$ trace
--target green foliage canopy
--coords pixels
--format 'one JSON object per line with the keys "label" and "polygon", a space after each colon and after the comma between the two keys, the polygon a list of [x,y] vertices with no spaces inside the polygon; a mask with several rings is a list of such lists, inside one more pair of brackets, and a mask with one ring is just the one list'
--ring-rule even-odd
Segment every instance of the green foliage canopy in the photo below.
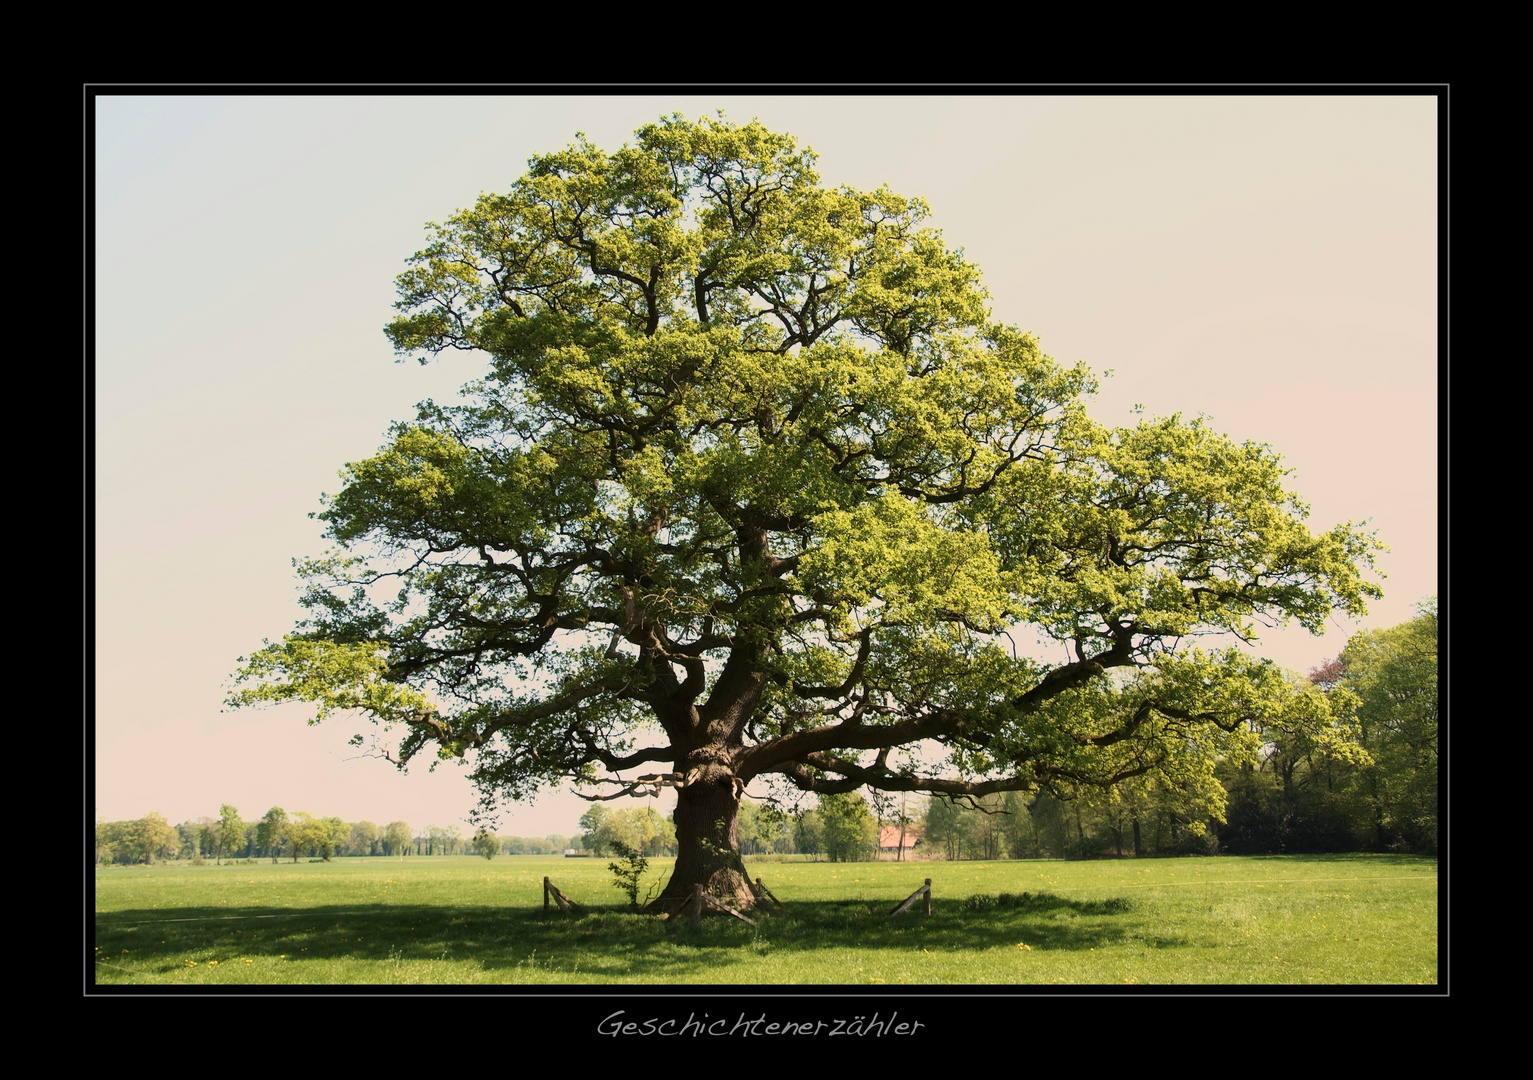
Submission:
{"label": "green foliage canopy", "polygon": [[219,859],[226,854],[232,855],[245,844],[246,823],[241,819],[237,808],[228,804],[221,804],[219,820],[214,830],[215,836],[213,837],[215,856]]}
{"label": "green foliage canopy", "polygon": [[413,831],[407,822],[397,821],[389,823],[385,828],[381,840],[382,847],[385,855],[402,855],[411,845],[413,837]]}
{"label": "green foliage canopy", "polygon": [[286,840],[286,829],[288,817],[284,809],[280,807],[271,807],[257,825],[257,842],[264,852],[275,858]]}
{"label": "green foliage canopy", "polygon": [[620,848],[631,849],[645,855],[661,855],[676,843],[676,832],[673,824],[651,807],[640,807],[616,812],[599,804],[590,808],[580,819],[584,846],[597,855],[604,854],[609,848],[616,851]]}
{"label": "green foliage canopy", "polygon": [[879,828],[865,800],[859,795],[851,793],[840,793],[820,797],[819,808],[822,823],[821,842],[828,857],[833,861],[850,861],[870,857],[878,851]]}
{"label": "green foliage canopy", "polygon": [[173,856],[180,847],[180,841],[176,831],[159,812],[152,812],[140,819],[118,822],[98,823],[96,827],[96,847],[98,862],[109,863],[115,861],[123,863],[152,863],[156,855],[163,857]]}
{"label": "green foliage canopy", "polygon": [[494,855],[500,851],[500,842],[496,836],[484,829],[479,829],[472,839],[472,845],[476,853],[489,860],[493,859]]}
{"label": "green foliage canopy", "polygon": [[[585,141],[531,161],[526,176],[436,225],[399,280],[399,315],[386,330],[402,358],[471,351],[488,365],[456,403],[425,402],[373,457],[349,465],[320,515],[336,548],[300,565],[310,617],[290,635],[242,660],[232,704],[306,700],[318,719],[343,709],[404,730],[393,759],[403,764],[426,748],[471,762],[487,808],[559,780],[611,781],[630,791],[646,765],[673,762],[687,794],[706,784],[725,792],[766,774],[827,795],[860,788],[966,795],[1109,782],[1147,773],[1204,785],[1215,753],[1252,748],[1251,721],[1326,725],[1327,703],[1245,653],[1194,649],[1198,638],[1295,620],[1316,631],[1334,611],[1360,615],[1371,596],[1372,536],[1349,524],[1312,534],[1276,453],[1175,416],[1109,429],[1085,415],[1090,373],[1054,362],[1028,333],[991,321],[979,271],[929,227],[921,199],[820,185],[811,152],[760,125],[670,117],[638,131],[634,143],[610,154]],[[1006,632],[1020,624],[1068,650],[1053,664],[1017,655]],[[698,829],[678,810],[683,846]]]}
{"label": "green foliage canopy", "polygon": [[303,855],[316,855],[329,862],[333,853],[330,828],[324,820],[315,817],[307,811],[300,811],[296,816],[287,819],[282,827],[283,840],[289,845],[294,863]]}

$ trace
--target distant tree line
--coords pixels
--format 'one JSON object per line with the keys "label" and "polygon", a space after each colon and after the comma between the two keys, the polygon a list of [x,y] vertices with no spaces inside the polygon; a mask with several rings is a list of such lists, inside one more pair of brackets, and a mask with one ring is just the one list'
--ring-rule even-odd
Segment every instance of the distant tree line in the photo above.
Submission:
{"label": "distant tree line", "polygon": [[233,805],[223,804],[217,819],[206,816],[172,826],[158,811],[132,821],[98,822],[95,831],[95,853],[98,864],[132,864],[179,859],[196,861],[257,858],[286,859],[318,858],[328,860],[338,855],[365,856],[405,855],[420,845],[430,845],[439,831],[432,825],[427,833],[417,837],[405,821],[392,822],[382,828],[369,821],[348,823],[337,817],[317,817],[304,810],[290,816],[282,807],[272,807],[260,820],[246,823]]}
{"label": "distant tree line", "polygon": [[489,857],[499,854],[558,854],[571,845],[571,838],[558,834],[540,837],[497,836],[482,829],[467,838],[459,827],[429,825],[418,831],[402,820],[381,827],[370,821],[346,822],[338,817],[318,817],[303,811],[290,815],[282,807],[273,807],[258,821],[246,822],[234,806],[223,804],[217,818],[206,816],[171,826],[162,814],[154,811],[137,820],[110,822],[98,821],[95,828],[95,860],[101,864],[141,864],[172,860],[211,861],[261,859],[331,859],[337,857],[390,857],[477,854]]}

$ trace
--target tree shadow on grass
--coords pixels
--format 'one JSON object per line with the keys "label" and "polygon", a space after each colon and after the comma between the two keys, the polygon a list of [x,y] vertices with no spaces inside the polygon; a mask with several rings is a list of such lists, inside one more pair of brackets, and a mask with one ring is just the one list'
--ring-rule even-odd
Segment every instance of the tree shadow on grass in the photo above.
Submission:
{"label": "tree shadow on grass", "polygon": [[741,975],[740,961],[771,955],[782,970],[794,971],[793,957],[803,953],[806,981],[820,982],[813,952],[853,949],[861,955],[1013,949],[1021,939],[1038,949],[1084,951],[1132,938],[1165,945],[1129,900],[1078,901],[1045,894],[1000,895],[939,902],[929,918],[916,909],[891,918],[889,901],[788,902],[786,915],[759,915],[755,927],[728,917],[710,917],[699,927],[616,909],[591,909],[575,917],[522,907],[355,905],[291,909],[253,907],[233,915],[225,908],[126,910],[97,918],[96,956],[123,960],[149,981],[195,964],[238,962],[247,958],[313,963],[378,964],[376,982],[391,982],[391,970],[419,961],[471,960],[493,981],[541,981],[551,973],[570,976],[573,982],[710,983]]}

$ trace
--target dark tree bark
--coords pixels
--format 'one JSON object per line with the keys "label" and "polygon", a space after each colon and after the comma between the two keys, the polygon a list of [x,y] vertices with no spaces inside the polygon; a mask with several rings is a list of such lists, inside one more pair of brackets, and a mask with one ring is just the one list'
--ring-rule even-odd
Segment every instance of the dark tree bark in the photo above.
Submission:
{"label": "dark tree bark", "polygon": [[675,815],[678,854],[669,884],[651,905],[652,911],[673,910],[691,896],[694,884],[703,884],[706,892],[737,910],[745,910],[755,906],[755,896],[739,852],[738,799],[739,784],[722,769],[714,769],[679,790]]}

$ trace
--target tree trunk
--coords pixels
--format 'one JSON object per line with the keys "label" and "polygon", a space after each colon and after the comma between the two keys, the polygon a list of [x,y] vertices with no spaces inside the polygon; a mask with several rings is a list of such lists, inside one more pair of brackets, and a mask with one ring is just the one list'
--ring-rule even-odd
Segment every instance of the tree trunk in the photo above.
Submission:
{"label": "tree trunk", "polygon": [[662,893],[647,909],[652,912],[673,911],[691,897],[695,883],[703,885],[705,892],[738,911],[753,907],[756,901],[739,852],[738,821],[738,802],[734,778],[722,769],[708,769],[703,776],[679,789],[675,814],[678,854],[670,880]]}

